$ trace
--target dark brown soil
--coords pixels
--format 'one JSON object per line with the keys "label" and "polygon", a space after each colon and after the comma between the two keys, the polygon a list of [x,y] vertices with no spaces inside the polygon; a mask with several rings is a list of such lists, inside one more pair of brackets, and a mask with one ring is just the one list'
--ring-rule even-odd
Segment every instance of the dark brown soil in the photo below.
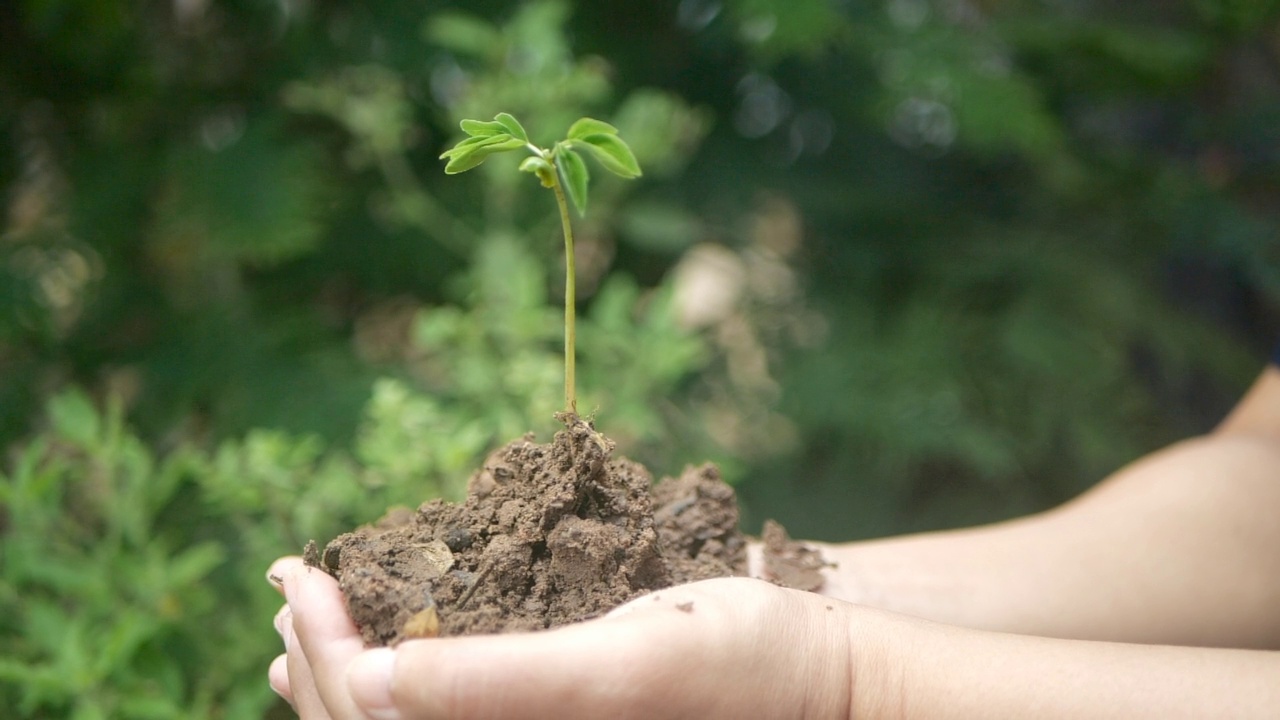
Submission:
{"label": "dark brown soil", "polygon": [[[324,568],[338,579],[352,616],[369,644],[392,645],[406,638],[542,629],[592,618],[646,592],[700,579],[747,574],[746,539],[738,530],[737,497],[712,464],[686,469],[678,479],[667,478],[655,486],[644,466],[611,455],[611,443],[584,421],[572,417],[550,444],[536,444],[528,436],[493,453],[469,482],[467,499],[460,505],[432,499],[414,511],[403,508],[391,511],[377,523],[337,537],[320,553],[310,543],[307,562]],[[779,582],[810,590],[821,583],[817,553],[789,540],[779,525],[768,526],[765,541],[767,569]]]}

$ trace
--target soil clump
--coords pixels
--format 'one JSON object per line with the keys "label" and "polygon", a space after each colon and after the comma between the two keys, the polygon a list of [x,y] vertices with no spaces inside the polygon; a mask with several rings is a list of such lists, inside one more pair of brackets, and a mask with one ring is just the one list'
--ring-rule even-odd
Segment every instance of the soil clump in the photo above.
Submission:
{"label": "soil clump", "polygon": [[[747,574],[746,538],[738,529],[737,497],[713,464],[687,468],[678,478],[667,478],[655,485],[645,467],[624,458],[612,458],[612,443],[585,421],[571,417],[550,444],[536,444],[530,435],[493,452],[469,481],[466,499],[460,504],[431,499],[416,510],[395,508],[378,522],[335,538],[321,553],[311,542],[305,559],[338,579],[351,615],[369,645],[394,645],[403,639],[544,629],[592,618],[647,592],[700,579]],[[792,541],[776,523],[765,526],[766,572],[778,582],[810,591],[817,588],[822,560],[814,550]]]}

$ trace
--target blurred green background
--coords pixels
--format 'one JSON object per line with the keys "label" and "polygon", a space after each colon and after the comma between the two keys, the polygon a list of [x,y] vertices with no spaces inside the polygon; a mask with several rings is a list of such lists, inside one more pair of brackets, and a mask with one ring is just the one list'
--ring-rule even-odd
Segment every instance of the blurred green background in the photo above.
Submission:
{"label": "blurred green background", "polygon": [[1258,372],[1280,326],[1280,3],[1275,0],[653,0],[415,2],[294,0],[14,0],[0,4],[0,504],[0,706],[23,718],[234,718],[286,716],[265,685],[276,598],[260,577],[269,559],[374,518],[388,505],[456,495],[485,452],[530,430],[548,437],[560,397],[560,254],[554,203],[502,157],[463,177],[444,177],[437,154],[457,140],[457,120],[512,111],[545,143],[583,114],[614,122],[637,152],[646,177],[626,184],[597,171],[589,217],[579,221],[581,407],[628,453],[660,475],[711,458],[740,489],[748,531],[774,516],[798,536],[837,540],[987,521],[1052,506],[1158,445],[1210,428]]}

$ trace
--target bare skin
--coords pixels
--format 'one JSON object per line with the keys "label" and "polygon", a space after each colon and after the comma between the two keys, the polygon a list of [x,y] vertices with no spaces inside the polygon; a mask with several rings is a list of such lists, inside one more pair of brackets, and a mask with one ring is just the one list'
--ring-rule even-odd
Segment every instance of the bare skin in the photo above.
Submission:
{"label": "bare skin", "polygon": [[1217,431],[1150,455],[1122,469],[1082,497],[1044,514],[971,529],[824,547],[838,562],[823,596],[786,590],[750,578],[706,581],[644,597],[601,619],[554,631],[526,635],[413,641],[392,650],[365,650],[344,610],[333,579],[290,558],[276,562],[288,603],[276,620],[287,650],[270,668],[271,684],[308,720],[415,720],[419,718],[754,717],[980,718],[1023,717],[1271,717],[1280,706],[1280,653],[1256,648],[1280,648],[1280,434],[1280,372],[1269,368]]}
{"label": "bare skin", "polygon": [[839,565],[829,578],[827,592],[846,600],[967,627],[1079,639],[1280,649],[1280,522],[1275,521],[1280,504],[1280,371],[1269,367],[1226,420],[1212,434],[1175,444],[1128,465],[1080,497],[1051,511],[989,526],[822,547]]}

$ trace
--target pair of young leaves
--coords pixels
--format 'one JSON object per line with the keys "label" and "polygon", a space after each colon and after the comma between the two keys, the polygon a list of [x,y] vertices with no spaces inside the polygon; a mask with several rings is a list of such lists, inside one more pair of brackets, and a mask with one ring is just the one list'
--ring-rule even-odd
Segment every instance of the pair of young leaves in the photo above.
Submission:
{"label": "pair of young leaves", "polygon": [[531,143],[525,130],[516,118],[507,113],[500,113],[491,121],[463,119],[460,128],[469,136],[441,155],[441,159],[448,159],[445,169],[446,174],[457,174],[478,166],[492,154],[526,148],[534,154],[521,163],[520,170],[536,175],[544,187],[555,188],[557,171],[564,181],[563,185],[579,214],[585,214],[589,173],[579,150],[585,151],[592,156],[607,170],[623,178],[631,179],[641,176],[641,170],[631,149],[618,135],[617,127],[586,116],[571,125],[564,140],[559,141],[550,149],[541,148]]}

